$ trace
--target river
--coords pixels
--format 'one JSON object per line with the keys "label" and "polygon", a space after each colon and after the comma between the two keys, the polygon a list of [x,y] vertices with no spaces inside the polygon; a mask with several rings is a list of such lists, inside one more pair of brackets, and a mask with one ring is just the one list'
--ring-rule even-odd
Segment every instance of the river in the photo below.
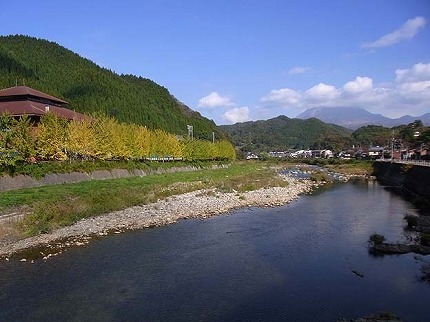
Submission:
{"label": "river", "polygon": [[354,181],[320,189],[313,194],[304,196],[297,201],[283,207],[262,209],[253,208],[236,210],[229,214],[202,220],[184,220],[174,225],[124,233],[93,240],[89,245],[72,249],[47,261],[37,260],[33,263],[14,261],[0,261],[0,321],[335,321],[341,318],[354,318],[377,312],[392,312],[406,321],[429,321],[430,283],[421,281],[420,268],[430,262],[429,258],[412,254],[376,257],[368,253],[367,240],[372,233],[383,234],[389,242],[405,241],[403,216],[407,213],[417,214],[411,205],[382,187],[375,181]]}

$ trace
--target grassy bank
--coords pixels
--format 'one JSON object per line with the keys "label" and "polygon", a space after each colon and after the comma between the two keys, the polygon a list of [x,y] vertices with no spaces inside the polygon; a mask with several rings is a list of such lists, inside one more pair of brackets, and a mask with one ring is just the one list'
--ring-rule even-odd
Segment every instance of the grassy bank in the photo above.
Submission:
{"label": "grassy bank", "polygon": [[301,164],[323,167],[333,172],[349,175],[371,175],[373,172],[373,161],[365,160],[361,160],[351,159],[349,160],[333,158],[328,159],[320,158],[289,159],[278,159],[274,158],[268,160],[267,163],[279,166],[283,166],[287,167],[292,165]]}
{"label": "grassy bank", "polygon": [[325,159],[319,158],[321,159],[306,159],[303,163],[311,165],[315,165],[327,168],[331,171],[344,174],[369,175],[373,172],[373,166],[372,168],[373,161],[352,159],[348,160],[339,159],[335,158]]}
{"label": "grassy bank", "polygon": [[199,171],[149,175],[142,177],[97,181],[89,181],[73,184],[67,184],[1,192],[0,197],[0,213],[5,213],[12,209],[29,213],[15,228],[23,235],[34,235],[45,232],[49,232],[53,229],[72,224],[82,218],[98,215],[140,204],[149,203],[173,195],[203,188],[214,188],[224,191],[247,191],[269,186],[278,186],[287,184],[275,175],[275,171],[263,163],[256,163],[244,162],[232,164],[228,167],[216,169],[203,169]]}
{"label": "grassy bank", "polygon": [[[235,162],[226,167],[215,169],[209,168],[213,163],[191,164],[202,169],[197,171],[168,173],[169,174],[154,174],[143,177],[135,177],[119,179],[86,181],[80,183],[56,185],[9,191],[0,192],[0,214],[19,213],[26,213],[24,219],[11,227],[7,227],[10,232],[11,228],[16,236],[29,236],[51,231],[54,229],[72,224],[81,219],[141,204],[150,203],[166,197],[199,189],[214,188],[226,192],[236,191],[240,192],[254,190],[264,187],[275,186],[283,186],[288,184],[276,176],[274,168],[286,168],[296,163],[273,161],[266,162]],[[118,163],[95,164],[90,162],[81,167],[77,164],[49,164],[38,169],[34,166],[26,171],[36,177],[53,171],[52,167],[56,167],[54,172],[60,173],[70,171],[90,171],[102,169],[124,168],[133,169],[133,164],[122,165]],[[320,164],[333,171],[351,174],[371,174],[371,164],[367,162],[352,162],[348,162]],[[181,164],[167,163],[158,164],[159,168],[177,166]],[[0,241],[3,228],[5,224],[0,229]],[[156,162],[148,166],[156,167]],[[140,164],[141,168],[149,165]]]}

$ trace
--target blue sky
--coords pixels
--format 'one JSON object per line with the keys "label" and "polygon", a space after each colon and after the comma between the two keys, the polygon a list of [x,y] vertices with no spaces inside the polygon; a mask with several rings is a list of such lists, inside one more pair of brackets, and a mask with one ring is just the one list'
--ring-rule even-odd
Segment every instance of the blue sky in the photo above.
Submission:
{"label": "blue sky", "polygon": [[294,117],[307,108],[325,106],[363,107],[372,112],[394,117],[405,115],[419,116],[430,111],[430,1],[426,0],[290,0],[230,0],[204,1],[189,0],[115,1],[85,0],[63,1],[54,0],[18,1],[0,0],[0,31],[1,35],[22,34],[54,41],[103,67],[119,73],[127,73],[148,78],[167,88],[179,100],[219,124],[225,124],[276,117],[281,114]]}

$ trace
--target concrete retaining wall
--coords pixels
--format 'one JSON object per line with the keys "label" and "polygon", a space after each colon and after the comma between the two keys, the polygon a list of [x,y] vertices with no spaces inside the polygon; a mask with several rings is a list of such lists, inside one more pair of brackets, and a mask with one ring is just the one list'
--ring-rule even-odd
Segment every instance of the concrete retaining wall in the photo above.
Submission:
{"label": "concrete retaining wall", "polygon": [[167,169],[159,169],[146,172],[138,169],[130,170],[123,169],[103,170],[99,170],[89,173],[76,172],[59,174],[54,173],[45,175],[42,179],[38,180],[29,176],[24,175],[20,175],[12,177],[7,175],[0,177],[0,191],[2,191],[51,185],[69,183],[74,183],[92,180],[101,180],[141,176],[140,177],[150,174],[172,173],[177,172],[194,171],[200,169],[189,166],[187,167],[175,167]]}
{"label": "concrete retaining wall", "polygon": [[405,164],[386,162],[374,162],[374,174],[382,183],[402,187],[407,191],[420,196],[430,199],[430,167],[420,166],[409,164]]}

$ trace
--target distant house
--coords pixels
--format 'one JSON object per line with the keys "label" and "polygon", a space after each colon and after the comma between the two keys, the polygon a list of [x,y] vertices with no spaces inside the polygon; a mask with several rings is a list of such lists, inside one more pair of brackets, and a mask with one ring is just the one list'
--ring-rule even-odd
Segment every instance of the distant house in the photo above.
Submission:
{"label": "distant house", "polygon": [[430,152],[429,148],[422,148],[421,151],[421,155],[422,159],[426,160],[430,160]]}
{"label": "distant house", "polygon": [[339,158],[348,160],[351,159],[354,154],[354,150],[349,150],[345,151],[341,151],[338,155]]}
{"label": "distant house", "polygon": [[369,147],[368,151],[368,155],[370,159],[378,159],[382,158],[384,150],[384,148],[382,147],[377,146],[375,147]]}
{"label": "distant house", "polygon": [[417,149],[416,150],[416,157],[421,160],[430,160],[430,151],[428,147],[422,146],[421,148]]}
{"label": "distant house", "polygon": [[322,150],[321,155],[324,158],[333,158],[334,156],[333,152],[330,150]]}
{"label": "distant house", "polygon": [[247,160],[258,159],[259,159],[258,155],[257,155],[253,153],[248,153],[248,155],[246,157]]}
{"label": "distant house", "polygon": [[311,151],[312,155],[310,155],[314,158],[321,158],[322,156],[322,150],[312,150],[312,153]]}
{"label": "distant house", "polygon": [[287,156],[287,152],[283,151],[270,151],[269,154],[270,157],[277,158],[283,158]]}
{"label": "distant house", "polygon": [[51,112],[58,117],[70,120],[81,120],[86,118],[86,116],[66,108],[68,103],[65,101],[55,97],[36,90],[26,86],[17,86],[0,90],[0,115],[9,114],[17,118],[24,115],[29,116],[35,123],[39,122],[41,117],[47,113]]}

